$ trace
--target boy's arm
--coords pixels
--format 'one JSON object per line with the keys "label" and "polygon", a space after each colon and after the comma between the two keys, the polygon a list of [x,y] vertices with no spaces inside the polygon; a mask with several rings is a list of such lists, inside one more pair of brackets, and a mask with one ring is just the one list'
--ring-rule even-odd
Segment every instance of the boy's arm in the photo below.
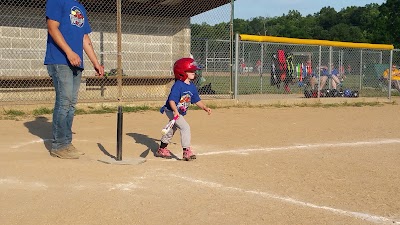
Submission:
{"label": "boy's arm", "polygon": [[84,35],[83,46],[84,50],[87,55],[92,63],[94,68],[95,68],[97,75],[102,76],[104,75],[104,67],[99,64],[98,60],[94,51],[92,43],[90,38],[88,34],[86,34]]}
{"label": "boy's arm", "polygon": [[210,115],[212,110],[205,105],[202,101],[199,101],[195,103],[196,105],[208,113],[208,115]]}
{"label": "boy's arm", "polygon": [[173,112],[174,116],[174,117],[180,114],[179,113],[179,112],[176,105],[175,101],[171,100],[170,99],[169,104]]}

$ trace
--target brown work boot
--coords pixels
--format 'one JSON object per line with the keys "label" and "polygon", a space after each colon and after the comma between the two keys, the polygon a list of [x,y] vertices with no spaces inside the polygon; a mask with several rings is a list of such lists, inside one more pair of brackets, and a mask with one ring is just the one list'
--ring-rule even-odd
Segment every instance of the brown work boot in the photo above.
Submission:
{"label": "brown work boot", "polygon": [[68,150],[75,154],[80,155],[84,155],[85,153],[81,151],[80,151],[71,144],[67,147]]}
{"label": "brown work boot", "polygon": [[68,150],[70,149],[66,148],[62,148],[64,149],[56,150],[51,150],[50,153],[51,156],[56,157],[63,159],[79,159],[79,155],[76,154]]}

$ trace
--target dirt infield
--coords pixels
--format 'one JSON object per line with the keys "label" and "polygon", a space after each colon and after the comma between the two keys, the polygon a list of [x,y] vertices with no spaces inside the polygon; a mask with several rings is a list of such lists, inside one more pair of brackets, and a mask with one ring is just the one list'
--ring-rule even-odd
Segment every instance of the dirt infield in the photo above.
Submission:
{"label": "dirt infield", "polygon": [[[45,117],[20,121],[2,120],[0,158],[0,220],[2,225],[19,224],[94,224],[98,225],[129,224],[286,224],[400,224],[400,156],[400,105],[378,106],[320,108],[316,107],[264,108],[245,108],[215,109],[210,117],[204,111],[190,111],[186,118],[192,126],[192,144],[198,155],[198,160],[191,162],[160,159],[153,155],[158,146],[161,129],[166,122],[165,116],[153,111],[124,114],[123,159],[144,157],[147,162],[137,165],[110,165],[98,161],[116,156],[116,114],[90,115],[77,115],[74,122],[74,145],[87,154],[78,160],[61,160],[48,155],[51,136],[51,117]],[[178,133],[169,147],[178,158],[182,157]]]}

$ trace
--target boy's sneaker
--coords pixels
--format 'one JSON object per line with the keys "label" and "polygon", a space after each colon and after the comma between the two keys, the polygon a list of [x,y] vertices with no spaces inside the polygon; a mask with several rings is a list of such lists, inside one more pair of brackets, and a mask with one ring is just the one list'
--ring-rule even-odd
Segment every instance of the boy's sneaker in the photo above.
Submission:
{"label": "boy's sneaker", "polygon": [[79,150],[75,148],[75,145],[74,147],[71,143],[68,147],[68,150],[73,153],[79,155],[83,155],[86,153],[79,151]]}
{"label": "boy's sneaker", "polygon": [[183,160],[186,161],[190,161],[196,159],[196,155],[193,153],[191,148],[187,148],[187,149],[183,151]]}
{"label": "boy's sneaker", "polygon": [[56,157],[63,159],[79,159],[79,155],[73,153],[67,148],[63,148],[65,149],[57,150],[51,150],[50,153],[51,156]]}
{"label": "boy's sneaker", "polygon": [[166,148],[159,148],[156,153],[156,155],[155,153],[156,157],[160,157],[168,159],[171,159],[172,158],[170,150],[169,150]]}

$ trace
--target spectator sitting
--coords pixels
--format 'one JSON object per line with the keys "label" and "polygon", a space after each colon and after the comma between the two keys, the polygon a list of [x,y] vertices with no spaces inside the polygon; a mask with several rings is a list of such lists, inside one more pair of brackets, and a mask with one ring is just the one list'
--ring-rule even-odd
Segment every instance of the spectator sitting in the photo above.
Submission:
{"label": "spectator sitting", "polygon": [[332,79],[332,88],[336,90],[337,86],[341,85],[341,82],[339,78],[339,70],[335,68],[333,64],[331,64],[331,70],[330,74],[328,71],[329,71],[327,66],[321,66],[321,73],[320,84],[320,88],[321,90],[325,87],[326,83],[329,78]]}
{"label": "spectator sitting", "polygon": [[311,90],[316,89],[317,79],[315,75],[315,73],[313,73],[311,60],[309,59],[308,59],[305,64],[305,66],[301,69],[303,69],[302,73],[305,74],[305,83],[310,86]]}
{"label": "spectator sitting", "polygon": [[259,75],[261,75],[262,69],[262,65],[261,60],[257,60],[257,61],[255,66],[257,71]]}
{"label": "spectator sitting", "polygon": [[[396,88],[400,93],[400,70],[398,69],[397,69],[396,65],[393,64],[392,67],[392,72],[391,83],[392,87]],[[386,69],[383,74],[383,79],[387,81],[389,76],[389,69]]]}
{"label": "spectator sitting", "polygon": [[352,70],[351,67],[351,66],[349,63],[347,66],[347,75],[350,75]]}
{"label": "spectator sitting", "polygon": [[243,59],[240,64],[240,74],[243,74],[245,71],[246,65]]}
{"label": "spectator sitting", "polygon": [[195,77],[193,81],[193,82],[197,88],[197,89],[201,88],[201,87],[206,80],[202,75],[202,69],[205,67],[200,64],[198,65],[199,71],[198,69],[195,73]]}

